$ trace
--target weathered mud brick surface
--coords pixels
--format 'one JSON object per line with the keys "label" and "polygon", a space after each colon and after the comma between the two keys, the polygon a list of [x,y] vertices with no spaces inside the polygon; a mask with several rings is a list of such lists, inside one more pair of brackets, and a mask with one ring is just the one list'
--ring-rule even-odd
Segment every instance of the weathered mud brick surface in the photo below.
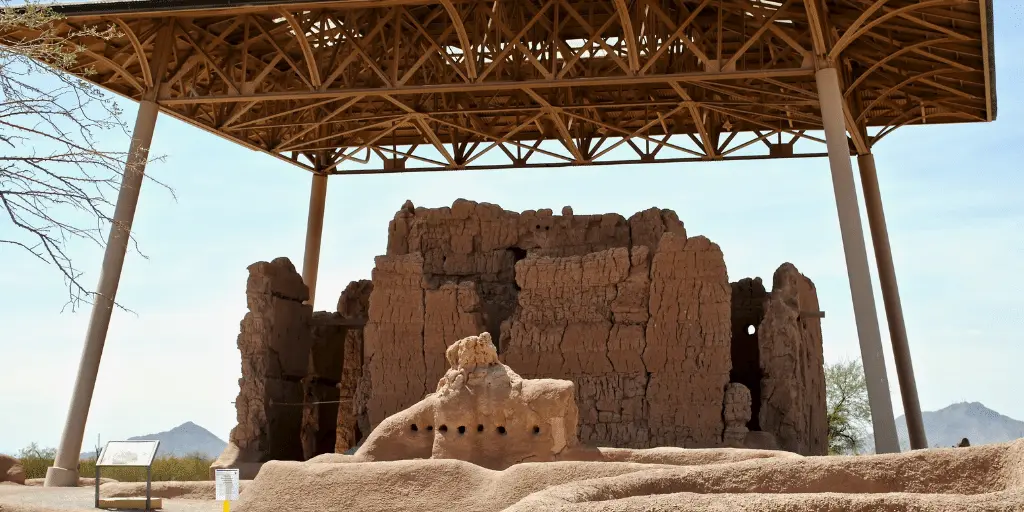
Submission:
{"label": "weathered mud brick surface", "polygon": [[622,446],[646,446],[644,403],[645,374],[639,356],[643,340],[641,326],[616,323],[613,308],[620,287],[630,276],[630,252],[622,247],[579,256],[559,257],[529,257],[516,264],[516,282],[521,289],[518,298],[518,307],[506,334],[502,357],[506,364],[519,368],[527,378],[562,378],[571,380],[576,384],[581,438],[585,443]]}
{"label": "weathered mud brick surface", "polygon": [[336,316],[350,326],[345,328],[341,344],[340,373],[336,384],[338,400],[333,451],[341,453],[354,447],[363,434],[359,426],[359,419],[361,412],[357,407],[356,392],[363,373],[363,328],[357,326],[368,318],[369,300],[373,288],[371,280],[352,281],[340,295]]}
{"label": "weathered mud brick surface", "polygon": [[426,371],[423,352],[424,308],[424,289],[423,258],[417,253],[407,255],[378,257],[372,274],[373,288],[370,298],[367,324],[364,330],[364,369],[372,389],[365,407],[371,425],[375,425],[391,414],[412,405],[426,394],[425,381]]}
{"label": "weathered mud brick surface", "polygon": [[347,329],[338,323],[336,313],[314,312],[311,321],[311,344],[307,374],[302,380],[303,388],[303,452],[306,459],[326,451],[334,451],[336,443],[336,426],[339,404],[339,389],[337,385],[340,379],[344,360],[344,342]]}
{"label": "weathered mud brick surface", "polygon": [[298,442],[302,419],[302,408],[273,407],[273,402],[302,403],[302,388],[297,382],[306,375],[312,341],[310,327],[312,308],[301,303],[308,298],[308,291],[288,258],[278,258],[270,262],[258,262],[248,267],[249,273],[246,290],[248,312],[242,320],[237,345],[241,353],[242,371],[236,403],[237,425],[230,434],[230,441],[240,449],[264,458],[298,459],[303,456]]}
{"label": "weathered mud brick surface", "polygon": [[[302,459],[313,453],[350,450],[384,420],[431,394],[449,366],[444,350],[454,341],[486,332],[495,344],[499,358],[529,378],[565,379],[574,382],[580,440],[589,445],[642,448],[660,446],[774,446],[808,455],[825,453],[827,434],[819,305],[812,283],[788,263],[778,269],[769,294],[759,278],[729,282],[721,249],[705,237],[689,237],[674,211],[652,208],[626,218],[618,214],[576,215],[566,206],[558,216],[548,209],[511,212],[492,204],[456,200],[450,208],[418,208],[406,201],[390,223],[386,255],[376,258],[371,280],[353,281],[340,296],[336,313],[311,313],[300,276],[285,258],[251,265],[247,294],[249,306],[238,341],[244,367],[237,408],[239,422],[231,437],[235,460]],[[274,407],[272,403],[297,403],[303,407]]]}
{"label": "weathered mud brick surface", "polygon": [[650,316],[646,331],[646,343],[643,359],[650,376],[647,395],[652,446],[716,446],[720,444],[723,430],[723,392],[729,380],[731,335],[730,313],[731,307],[731,291],[721,250],[717,245],[702,237],[687,238],[671,233],[663,235],[653,256],[651,267]]}
{"label": "weathered mud brick surface", "polygon": [[484,330],[481,308],[481,300],[477,290],[477,284],[471,281],[456,283],[446,283],[434,290],[427,290],[424,297],[425,307],[425,322],[423,336],[423,351],[425,362],[425,377],[424,386],[428,393],[434,391],[431,386],[443,376],[448,366],[444,355],[450,340],[463,338],[465,332],[480,332]]}
{"label": "weathered mud brick surface", "polygon": [[[509,339],[501,324],[510,325],[522,292],[516,276],[516,263],[530,257],[588,257],[586,271],[581,260],[571,271],[576,272],[576,282],[561,281],[563,289],[545,299],[550,301],[573,300],[574,307],[549,302],[542,313],[584,320],[560,320],[566,325],[548,345],[559,348],[556,358],[542,358],[539,352],[529,356],[555,370],[585,375],[616,371],[608,357],[608,343],[622,357],[612,359],[622,373],[641,373],[642,323],[647,318],[647,252],[630,253],[631,229],[643,233],[645,240],[669,231],[685,232],[675,213],[654,208],[627,219],[618,214],[590,215],[554,214],[548,209],[515,213],[491,204],[459,200],[449,208],[417,208],[407,201],[389,225],[388,256],[378,259],[366,336],[366,359],[369,373],[405,371],[405,375],[394,377],[406,384],[390,384],[374,377],[365,383],[370,426],[420,398],[444,372],[443,348],[453,340],[487,330],[495,340]],[[392,289],[381,285],[394,280],[395,257],[421,261],[421,268],[404,267],[406,283]],[[402,323],[384,317],[397,306],[423,315],[402,330],[395,326]],[[590,268],[604,264],[592,254],[615,248],[619,248],[615,269]],[[377,358],[378,350],[394,350],[395,362],[385,362],[390,356]],[[638,258],[639,273],[630,275],[631,256]],[[606,411],[605,417],[622,417],[621,412]],[[544,336],[556,336],[545,323]],[[614,281],[598,273],[614,272]],[[419,299],[422,308],[409,306]],[[553,275],[560,271],[553,268],[545,270]],[[421,323],[422,333],[414,332]],[[582,282],[585,272],[589,283]],[[618,282],[623,282],[620,296]]]}
{"label": "weathered mud brick surface", "polygon": [[773,288],[759,330],[760,359],[763,374],[761,386],[760,426],[762,430],[774,433],[781,449],[812,455],[823,455],[827,453],[827,418],[825,410],[825,392],[821,330],[818,301],[813,283],[799,272],[792,264],[786,263],[779,267],[773,278]]}
{"label": "weathered mud brick surface", "polygon": [[759,418],[762,372],[760,362],[759,336],[758,331],[763,320],[766,305],[769,295],[760,278],[745,278],[731,284],[732,290],[731,302],[732,342],[731,352],[732,366],[730,373],[730,381],[744,385],[753,398],[751,404],[751,416],[747,425],[750,430],[760,431]]}
{"label": "weathered mud brick surface", "polygon": [[749,430],[747,426],[751,418],[751,394],[748,388],[740,383],[732,382],[727,385],[724,398],[723,418],[725,425],[723,433],[723,444],[728,447],[743,448]]}

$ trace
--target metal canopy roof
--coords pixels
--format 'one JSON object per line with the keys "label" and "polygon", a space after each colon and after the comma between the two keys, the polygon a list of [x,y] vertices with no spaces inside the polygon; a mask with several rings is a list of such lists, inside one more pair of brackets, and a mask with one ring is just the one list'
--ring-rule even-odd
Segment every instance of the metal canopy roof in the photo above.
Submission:
{"label": "metal canopy roof", "polygon": [[[881,138],[904,125],[992,121],[996,114],[991,0],[345,0],[310,2],[207,0],[139,0],[57,5],[56,10],[66,16],[59,31],[70,35],[87,26],[117,24],[121,36],[109,41],[74,36],[86,49],[74,71],[93,83],[130,98],[154,97],[163,111],[243,145],[319,172],[341,173],[807,156],[804,141],[823,142],[805,132],[822,129],[815,84],[815,67],[836,62],[844,89],[852,152],[865,153]],[[341,171],[339,165],[347,161],[369,163],[373,170]]]}

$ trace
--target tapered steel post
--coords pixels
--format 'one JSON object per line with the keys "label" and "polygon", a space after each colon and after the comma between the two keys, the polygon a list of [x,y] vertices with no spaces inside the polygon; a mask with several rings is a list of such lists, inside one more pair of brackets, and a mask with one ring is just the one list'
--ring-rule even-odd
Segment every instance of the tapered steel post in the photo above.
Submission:
{"label": "tapered steel post", "polygon": [[837,69],[824,67],[815,73],[837,208],[866,382],[872,417],[876,453],[899,453],[899,447],[877,316],[872,287],[866,246],[860,215],[845,124],[842,95]]}
{"label": "tapered steel post", "polygon": [[858,161],[867,214],[886,314],[887,320],[908,431],[911,449],[927,449],[927,439],[924,427],[903,313],[880,192],[874,158],[871,153],[858,155]]}
{"label": "tapered steel post", "polygon": [[158,105],[153,101],[143,100],[140,104],[104,255],[99,281],[66,422],[53,466],[48,468],[44,485],[50,487],[78,486],[78,466],[85,428],[104,346],[125,257],[151,143],[159,110]]}
{"label": "tapered steel post", "polygon": [[327,174],[313,174],[311,187],[302,273],[302,277],[309,290],[308,304],[314,304],[323,227],[327,187]]}

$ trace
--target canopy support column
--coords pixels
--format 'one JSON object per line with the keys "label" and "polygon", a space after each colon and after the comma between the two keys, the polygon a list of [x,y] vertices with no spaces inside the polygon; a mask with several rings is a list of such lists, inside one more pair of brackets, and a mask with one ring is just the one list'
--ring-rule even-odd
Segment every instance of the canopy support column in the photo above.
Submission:
{"label": "canopy support column", "polygon": [[866,207],[886,315],[905,415],[907,422],[910,445],[911,449],[927,449],[927,438],[925,432],[901,303],[877,176],[873,153],[858,155],[858,161]]}
{"label": "canopy support column", "polygon": [[69,409],[62,436],[53,467],[48,468],[44,485],[48,487],[66,487],[77,486],[79,474],[78,467],[85,429],[102,354],[123,267],[150,147],[159,110],[158,104],[151,100],[142,100],[140,104],[103,259],[100,277]]}
{"label": "canopy support column", "polygon": [[876,453],[899,453],[899,447],[877,316],[872,287],[866,247],[853,174],[845,123],[843,100],[837,70],[829,67],[817,70],[816,77],[821,113],[826,139],[835,196],[857,328],[871,411]]}
{"label": "canopy support column", "polygon": [[315,173],[312,178],[304,255],[302,271],[302,278],[308,289],[309,293],[308,304],[313,305],[315,296],[324,219],[328,175]]}

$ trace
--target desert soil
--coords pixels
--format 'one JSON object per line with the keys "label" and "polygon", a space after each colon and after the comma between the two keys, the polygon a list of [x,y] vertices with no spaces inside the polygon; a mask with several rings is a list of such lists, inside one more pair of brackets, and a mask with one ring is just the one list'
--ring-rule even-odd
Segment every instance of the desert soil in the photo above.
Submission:
{"label": "desert soil", "polygon": [[[783,456],[751,459],[749,450],[686,450],[680,449],[634,450],[629,462],[569,461],[519,464],[498,472],[456,460],[427,459],[384,462],[351,462],[355,458],[326,457],[320,462],[268,462],[240,499],[238,512],[347,510],[352,511],[419,511],[426,510],[531,512],[560,510],[643,511],[680,510],[707,512],[774,511],[799,512],[826,511],[1024,512],[1024,438],[1013,443],[965,448],[935,449],[888,455],[830,457]],[[732,456],[709,457],[713,453]],[[617,459],[624,460],[619,449]]]}
{"label": "desert soil", "polygon": [[[422,511],[426,510],[531,512],[560,510],[740,512],[748,511],[955,512],[1024,512],[1024,439],[1011,443],[964,448],[934,449],[899,454],[849,457],[803,457],[791,455],[766,457],[764,452],[726,449],[710,450],[662,449],[608,452],[605,462],[571,461],[519,464],[498,472],[461,461],[429,459],[382,462],[356,462],[354,457],[326,456],[310,462],[268,462],[253,482],[243,482],[242,496],[233,509],[241,512],[288,511]],[[0,512],[92,511],[92,487],[56,489],[0,484]],[[165,498],[164,510],[172,512],[214,512],[222,509],[213,499],[213,482],[156,482],[152,494]],[[103,496],[140,496],[145,484],[112,483],[101,486]]]}

